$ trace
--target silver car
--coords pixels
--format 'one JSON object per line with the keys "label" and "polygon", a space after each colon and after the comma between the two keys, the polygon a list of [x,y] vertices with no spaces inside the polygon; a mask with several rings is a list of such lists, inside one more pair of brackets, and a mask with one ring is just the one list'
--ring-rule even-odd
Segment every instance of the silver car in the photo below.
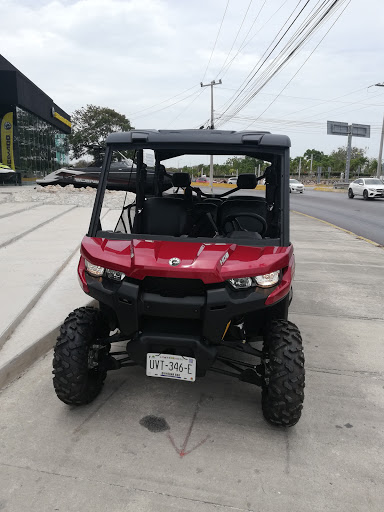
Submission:
{"label": "silver car", "polygon": [[303,193],[304,191],[304,184],[295,179],[290,179],[289,181],[290,193],[292,192],[296,192]]}
{"label": "silver car", "polygon": [[348,196],[351,200],[356,194],[356,196],[361,195],[365,200],[372,199],[378,197],[384,197],[384,183],[380,179],[376,178],[359,178],[349,184],[348,192]]}

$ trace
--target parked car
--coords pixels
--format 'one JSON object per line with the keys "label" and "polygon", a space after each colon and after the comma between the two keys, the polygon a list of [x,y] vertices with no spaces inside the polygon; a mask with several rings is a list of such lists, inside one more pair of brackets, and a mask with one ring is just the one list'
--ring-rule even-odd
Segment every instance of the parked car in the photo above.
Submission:
{"label": "parked car", "polygon": [[304,184],[295,179],[290,179],[289,181],[290,193],[292,192],[296,192],[303,193],[304,191]]}
{"label": "parked car", "polygon": [[348,196],[351,200],[356,194],[362,196],[364,200],[373,199],[377,197],[384,197],[384,183],[380,179],[376,178],[360,178],[349,184],[348,192]]}
{"label": "parked car", "polygon": [[209,183],[209,179],[206,177],[200,177],[196,179],[196,182],[201,183]]}
{"label": "parked car", "polygon": [[227,183],[229,184],[236,185],[237,183],[237,177],[232,177],[228,179]]}

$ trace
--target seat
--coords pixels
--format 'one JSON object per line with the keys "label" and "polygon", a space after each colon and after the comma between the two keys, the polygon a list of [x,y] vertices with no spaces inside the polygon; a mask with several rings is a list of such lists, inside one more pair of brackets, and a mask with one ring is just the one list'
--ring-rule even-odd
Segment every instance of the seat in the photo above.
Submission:
{"label": "seat", "polygon": [[189,236],[194,237],[212,237],[217,235],[217,222],[218,204],[207,199],[206,200],[195,203],[193,207],[192,214],[192,222],[193,226]]}
{"label": "seat", "polygon": [[[266,230],[266,220],[267,209],[265,201],[260,201],[261,198],[255,198],[258,200],[246,199],[237,199],[233,198],[224,202],[219,208],[218,213],[218,226],[221,233],[229,233],[232,231],[238,231],[235,226],[231,227],[231,223],[226,220],[231,216],[241,215],[238,220],[240,226],[243,230],[264,234]],[[265,222],[256,218],[250,217],[253,213],[263,218]],[[245,215],[249,213],[249,218]]]}
{"label": "seat", "polygon": [[188,216],[185,202],[177,198],[150,197],[146,200],[142,211],[137,215],[135,219],[133,232],[139,234],[161,235],[178,237],[187,234],[188,228]]}

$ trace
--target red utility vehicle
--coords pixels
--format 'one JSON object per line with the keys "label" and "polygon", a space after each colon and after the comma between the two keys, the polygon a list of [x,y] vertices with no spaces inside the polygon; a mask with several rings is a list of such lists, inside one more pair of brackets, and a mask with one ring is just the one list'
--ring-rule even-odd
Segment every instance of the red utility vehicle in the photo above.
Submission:
{"label": "red utility vehicle", "polygon": [[[82,241],[78,273],[83,291],[98,301],[99,308],[80,308],[71,313],[62,325],[54,353],[54,386],[58,397],[67,404],[79,405],[91,402],[101,390],[108,371],[135,365],[142,365],[149,377],[160,377],[193,382],[211,370],[260,386],[263,415],[273,425],[292,426],[300,419],[304,396],[304,360],[301,336],[297,327],[288,320],[294,270],[294,255],[289,236],[289,138],[262,132],[241,132],[210,130],[134,130],[129,132],[111,134],[108,138],[105,157],[88,233]],[[239,175],[236,188],[213,195],[191,185],[189,173],[168,174],[165,167],[168,160],[183,155],[212,155],[243,155],[271,163],[262,177],[251,174]],[[123,206],[119,221],[113,231],[104,228],[101,212],[111,162],[122,159],[126,151],[134,152],[135,166],[132,170],[132,185],[129,175],[118,188],[136,192],[135,202]],[[148,182],[143,153],[153,149],[155,161],[154,177]],[[265,194],[257,190],[258,180],[266,180]],[[124,343],[123,350],[112,351],[114,342]],[[172,187],[181,193],[168,193]]]}

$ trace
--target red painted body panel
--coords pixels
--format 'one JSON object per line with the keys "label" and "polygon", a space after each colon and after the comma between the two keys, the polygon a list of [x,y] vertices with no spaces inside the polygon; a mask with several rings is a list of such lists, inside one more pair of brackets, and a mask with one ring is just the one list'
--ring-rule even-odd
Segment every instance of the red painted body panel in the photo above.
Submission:
{"label": "red painted body panel", "polygon": [[[253,247],[224,243],[201,244],[203,243],[144,240],[111,240],[84,236],[81,247],[81,255],[93,264],[124,272],[126,276],[140,280],[149,275],[158,277],[200,279],[206,284],[222,282],[229,278],[260,275],[287,268],[293,265],[293,247]],[[179,258],[182,262],[176,267],[170,266],[169,260],[175,257]]]}

